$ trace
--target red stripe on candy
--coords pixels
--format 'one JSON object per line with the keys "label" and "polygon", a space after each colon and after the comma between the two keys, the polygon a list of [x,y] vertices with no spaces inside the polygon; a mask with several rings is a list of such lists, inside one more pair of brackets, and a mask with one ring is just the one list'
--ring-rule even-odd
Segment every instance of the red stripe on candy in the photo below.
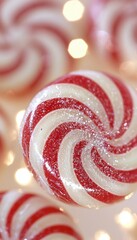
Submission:
{"label": "red stripe on candy", "polygon": [[30,216],[26,221],[24,225],[21,230],[19,237],[20,240],[24,240],[27,232],[29,228],[31,228],[32,225],[39,220],[39,219],[51,214],[58,213],[64,214],[60,211],[60,210],[54,207],[45,207],[43,208],[42,208]]}
{"label": "red stripe on candy", "polygon": [[95,82],[93,80],[81,75],[69,75],[64,78],[65,77],[63,77],[54,82],[54,84],[58,83],[58,84],[62,83],[60,84],[68,83],[77,85],[83,88],[84,88],[90,92],[99,99],[99,100],[102,104],[107,115],[110,126],[112,129],[114,126],[114,113],[112,105],[108,96],[107,95],[99,85]]}
{"label": "red stripe on candy", "polygon": [[94,182],[90,178],[84,169],[82,163],[81,156],[83,148],[86,146],[86,142],[85,141],[81,141],[75,146],[73,158],[73,164],[75,173],[78,180],[83,187],[90,196],[98,200],[99,201],[109,204],[113,203],[116,201],[120,200],[124,198],[124,196],[118,196],[107,191],[103,189]]}
{"label": "red stripe on candy", "polygon": [[[46,178],[50,187],[56,196],[62,200],[74,204],[74,202],[69,195],[63,184],[59,171],[58,160],[58,154],[61,143],[66,135],[70,132],[77,129],[82,130],[88,130],[89,132],[89,128],[88,126],[73,122],[67,122],[69,123],[64,123],[59,125],[56,129],[54,129],[48,138],[48,140],[46,141],[43,153],[43,158],[44,160],[43,167],[45,175]],[[52,149],[51,147],[52,145]],[[47,167],[48,165],[48,169]]]}
{"label": "red stripe on candy", "polygon": [[7,191],[2,192],[4,191],[0,192],[0,203],[2,199],[6,192]]}
{"label": "red stripe on candy", "polygon": [[34,237],[29,239],[32,240],[38,240],[42,239],[47,236],[53,234],[58,233],[70,235],[70,236],[75,238],[77,240],[82,240],[81,236],[72,228],[66,225],[56,225],[46,228],[37,235]]}
{"label": "red stripe on candy", "polygon": [[137,146],[137,136],[134,138],[126,144],[124,144],[121,146],[114,146],[106,142],[104,142],[104,149],[105,147],[107,151],[112,153],[115,154],[123,154],[128,152],[133,149],[133,148]]}
{"label": "red stripe on candy", "polygon": [[45,32],[47,35],[48,31],[50,35],[51,33],[53,36],[53,38],[55,34],[55,38],[59,39],[61,41],[65,48],[64,50],[64,53],[68,59],[69,62],[68,63],[69,66],[67,67],[70,69],[72,69],[72,66],[74,62],[74,60],[66,50],[65,52],[65,49],[67,49],[69,44],[71,40],[70,36],[68,35],[70,34],[64,34],[63,28],[62,30],[60,29],[56,26],[55,26],[48,24],[48,25],[46,23],[42,23],[38,24],[35,24],[29,25],[30,32],[31,30],[33,34],[33,30],[35,34],[36,31],[38,35],[40,31],[41,32]]}
{"label": "red stripe on candy", "polygon": [[27,201],[31,198],[35,196],[34,194],[25,194],[18,199],[17,200],[14,204],[9,211],[8,215],[7,216],[6,223],[6,227],[9,237],[11,237],[11,227],[12,221],[14,217],[14,216],[20,207]]}
{"label": "red stripe on candy", "polygon": [[[110,34],[112,37],[113,47],[110,52],[110,53],[115,60],[118,61],[122,61],[120,53],[119,44],[120,39],[118,39],[119,35],[120,28],[121,29],[122,29],[125,21],[128,20],[130,20],[132,18],[136,18],[137,16],[137,12],[136,7],[132,7],[132,12],[131,9],[129,10],[131,3],[130,1],[129,6],[125,8],[122,8],[121,6],[121,10],[118,15],[117,13],[115,20],[114,18],[113,23],[112,25]],[[136,42],[136,38],[135,37],[134,32],[133,30],[132,37],[135,42]],[[125,5],[128,4],[128,1],[124,3]],[[133,0],[132,3],[133,4],[134,4]]]}
{"label": "red stripe on candy", "polygon": [[31,134],[32,134],[31,129],[30,122],[31,114],[29,114],[25,122],[24,127],[22,133],[22,143],[23,151],[24,159],[26,163],[27,166],[34,176],[37,181],[37,176],[29,160],[29,149]]}
{"label": "red stripe on candy", "polygon": [[80,102],[72,98],[54,98],[41,103],[37,107],[34,114],[33,115],[33,119],[30,127],[31,127],[32,131],[33,130],[40,120],[49,113],[56,110],[63,109],[68,109],[68,113],[71,110],[77,110],[81,113],[82,113],[91,119],[94,123],[100,130],[100,131],[104,132],[105,131],[102,123],[96,114],[90,109],[87,106]]}
{"label": "red stripe on candy", "polygon": [[53,34],[57,35],[65,46],[67,47],[70,41],[70,39],[69,35],[63,34],[65,33],[55,26],[49,24],[43,23],[39,24],[33,24],[29,26],[29,28],[30,30],[35,32],[36,31],[40,32],[38,31],[46,32],[47,34],[47,31],[51,32]]}
{"label": "red stripe on candy", "polygon": [[29,165],[30,165],[29,162],[29,147],[31,135],[32,134],[31,129],[31,124],[30,120],[31,116],[31,113],[30,113],[27,118],[25,122],[24,127],[22,133],[22,144],[24,156],[26,160],[26,164]]}
{"label": "red stripe on candy", "polygon": [[0,136],[0,162],[2,159],[1,158],[3,157],[4,149],[5,146],[4,145],[3,139],[1,135]]}
{"label": "red stripe on candy", "polygon": [[38,1],[32,2],[30,2],[29,5],[22,7],[14,17],[13,19],[13,23],[18,24],[22,19],[26,17],[26,15],[31,13],[31,11],[34,11],[40,8],[41,9],[45,8],[49,10],[51,7],[52,11],[55,7],[55,9],[60,5],[57,5],[57,4],[50,1],[40,0],[37,2]]}
{"label": "red stripe on candy", "polygon": [[123,102],[124,112],[123,120],[121,125],[118,131],[114,134],[113,138],[118,138],[122,136],[127,130],[132,120],[133,114],[133,104],[132,97],[128,89],[125,84],[124,84],[121,82],[116,78],[109,74],[102,73],[105,74],[108,78],[109,76],[109,79],[113,81],[113,82],[116,86],[120,92]]}
{"label": "red stripe on candy", "polygon": [[105,160],[102,159],[97,150],[94,146],[91,151],[91,157],[96,166],[98,167],[100,171],[110,178],[120,182],[127,183],[133,183],[137,182],[137,169],[129,170],[120,170],[116,169],[108,164]]}
{"label": "red stripe on candy", "polygon": [[4,76],[8,74],[12,74],[10,73],[14,71],[21,66],[24,62],[25,61],[25,57],[26,57],[24,53],[21,53],[17,58],[11,65],[7,67],[2,69],[1,67],[0,72],[0,76]]}
{"label": "red stripe on candy", "polygon": [[[38,72],[34,78],[32,82],[31,84],[30,82],[29,88],[31,91],[33,87],[39,85],[40,83],[46,75],[48,73],[49,67],[49,58],[48,49],[46,49],[40,44],[37,42],[33,41],[29,44],[31,44],[31,47],[35,49],[35,51],[37,51],[41,56],[41,65]],[[43,60],[44,57],[44,62]]]}
{"label": "red stripe on candy", "polygon": [[[31,135],[32,134],[34,129],[40,120],[45,116],[51,112],[56,110],[63,109],[73,110],[77,110],[84,114],[91,119],[94,123],[101,131],[106,131],[103,129],[103,125],[99,118],[85,105],[74,99],[68,98],[53,98],[55,99],[48,100],[38,105],[34,113],[33,114],[33,119],[31,119],[31,113],[30,113],[25,122],[24,128],[23,129],[22,140],[22,144],[24,152],[24,155],[26,159],[29,159],[29,147]],[[28,160],[27,163],[28,165]]]}

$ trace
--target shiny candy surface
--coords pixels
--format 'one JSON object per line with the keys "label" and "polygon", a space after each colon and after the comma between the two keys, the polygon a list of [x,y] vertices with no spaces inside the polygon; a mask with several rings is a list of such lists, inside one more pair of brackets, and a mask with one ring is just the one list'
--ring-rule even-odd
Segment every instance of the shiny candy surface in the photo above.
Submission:
{"label": "shiny candy surface", "polygon": [[66,240],[82,240],[82,238],[77,232],[74,228],[74,224],[71,218],[65,213],[52,203],[40,196],[33,194],[20,191],[11,191],[5,192],[0,193],[0,239],[5,240],[22,240],[26,239],[31,240],[59,240],[57,239]]}
{"label": "shiny candy surface", "polygon": [[16,93],[26,93],[26,89],[32,90],[35,87],[40,88],[42,84],[69,71],[71,70],[73,61],[67,51],[68,45],[71,40],[74,36],[73,34],[74,30],[71,24],[65,20],[61,12],[62,6],[59,1],[43,0],[26,0],[22,1],[14,0],[6,1],[0,1],[0,92],[13,91]]}
{"label": "shiny candy surface", "polygon": [[35,177],[44,189],[48,189],[48,191],[59,199],[71,204],[76,204],[88,207],[98,207],[101,205],[113,203],[122,199],[136,189],[137,185],[137,130],[136,126],[137,120],[137,96],[133,89],[114,77],[104,73],[88,71],[78,71],[65,76],[54,82],[45,88],[33,99],[28,108],[22,124],[21,135],[21,142],[27,165],[33,173]]}
{"label": "shiny candy surface", "polygon": [[99,52],[101,52],[106,56],[114,60],[119,63],[119,62],[128,61],[137,62],[137,1],[135,0],[93,0],[92,4],[91,2],[90,14],[93,25],[91,29],[91,37],[93,41],[93,45],[95,43]]}

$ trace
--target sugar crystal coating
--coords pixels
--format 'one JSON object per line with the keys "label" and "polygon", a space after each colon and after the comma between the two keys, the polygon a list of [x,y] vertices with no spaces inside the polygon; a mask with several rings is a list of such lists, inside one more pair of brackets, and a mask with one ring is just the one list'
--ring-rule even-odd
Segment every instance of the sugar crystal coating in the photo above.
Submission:
{"label": "sugar crystal coating", "polygon": [[22,240],[26,239],[31,240],[41,240],[39,239],[46,240],[59,240],[57,239],[66,240],[82,240],[82,238],[77,232],[74,227],[74,224],[72,220],[67,214],[62,211],[55,205],[48,200],[41,196],[35,194],[29,193],[23,191],[19,191],[13,190],[15,191],[3,192],[0,193],[0,236],[1,240]]}
{"label": "sugar crystal coating", "polygon": [[132,192],[137,188],[137,130],[136,126],[137,120],[137,94],[132,88],[113,76],[101,72],[85,71],[77,71],[69,74],[59,79],[46,87],[34,97],[27,110],[22,124],[21,135],[21,144],[27,165],[43,188],[46,189],[57,198],[70,204],[76,204],[88,207],[97,207],[106,204],[110,204],[120,200]]}

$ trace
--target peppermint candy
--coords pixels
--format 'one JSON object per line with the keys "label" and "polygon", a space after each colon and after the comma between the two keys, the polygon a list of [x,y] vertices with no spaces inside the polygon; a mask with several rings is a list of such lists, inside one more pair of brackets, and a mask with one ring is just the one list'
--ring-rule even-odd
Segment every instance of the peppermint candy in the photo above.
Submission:
{"label": "peppermint candy", "polygon": [[74,224],[71,218],[67,214],[62,211],[56,206],[51,203],[44,198],[35,194],[28,193],[21,191],[8,191],[10,192],[0,193],[0,236],[2,240],[22,240],[26,239],[31,240],[41,240],[39,239],[46,240],[54,240],[58,239],[67,240],[82,240],[82,238],[77,232],[74,228]]}
{"label": "peppermint candy", "polygon": [[6,0],[0,2],[0,92],[5,92],[11,90],[17,93],[28,93],[37,86],[40,90],[41,85],[67,72],[72,68],[73,60],[68,53],[67,49],[69,43],[77,31],[75,27],[64,19],[62,12],[62,5],[60,1],[42,0],[22,0],[24,1],[12,0],[8,1]]}
{"label": "peppermint candy", "polygon": [[46,189],[57,198],[70,204],[76,204],[88,207],[98,207],[102,205],[113,203],[122,199],[136,189],[137,185],[137,130],[136,126],[137,120],[137,93],[131,88],[118,79],[105,73],[89,71],[78,71],[65,76],[54,82],[45,88],[35,96],[27,110],[22,124],[21,135],[21,143],[26,161],[27,165],[43,188]]}
{"label": "peppermint candy", "polygon": [[132,61],[133,63],[137,63],[137,1],[135,0],[94,0],[91,6],[90,11],[91,21],[93,22],[94,28],[92,25],[91,34],[91,38],[94,38],[97,48],[103,55],[112,59],[117,62],[121,62]]}

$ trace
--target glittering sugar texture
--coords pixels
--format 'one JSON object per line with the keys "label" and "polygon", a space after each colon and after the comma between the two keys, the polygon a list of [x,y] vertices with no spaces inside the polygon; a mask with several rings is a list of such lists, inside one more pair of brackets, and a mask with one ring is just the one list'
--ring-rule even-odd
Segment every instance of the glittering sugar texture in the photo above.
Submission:
{"label": "glittering sugar texture", "polygon": [[[91,33],[92,38],[97,47],[97,49],[101,52],[106,56],[109,57],[117,62],[130,61],[137,61],[137,1],[135,0],[93,0],[91,4],[90,13],[91,20],[92,24]],[[94,36],[96,39],[95,41]]]}
{"label": "glittering sugar texture", "polygon": [[26,92],[26,89],[32,90],[36,87],[40,89],[41,84],[52,79],[72,70],[73,61],[67,50],[69,42],[74,36],[74,26],[65,19],[62,14],[62,6],[61,1],[43,0],[25,0],[21,1],[15,0],[2,0],[0,3],[0,92],[4,92],[8,90],[12,90],[17,93]]}
{"label": "glittering sugar texture", "polygon": [[82,238],[77,232],[74,228],[74,224],[71,218],[52,203],[48,201],[44,198],[40,196],[33,194],[20,191],[8,191],[10,192],[0,193],[0,240],[25,240],[23,239],[31,240],[59,240],[57,239],[66,240],[82,240]]}
{"label": "glittering sugar texture", "polygon": [[26,112],[21,131],[21,142],[27,165],[31,170],[44,189],[48,189],[48,191],[59,199],[70,204],[76,204],[89,207],[97,207],[101,205],[110,204],[122,199],[136,189],[137,185],[137,108],[137,96],[135,91],[116,78],[105,73],[88,71],[78,71],[65,76],[54,82],[41,91],[32,101]]}

